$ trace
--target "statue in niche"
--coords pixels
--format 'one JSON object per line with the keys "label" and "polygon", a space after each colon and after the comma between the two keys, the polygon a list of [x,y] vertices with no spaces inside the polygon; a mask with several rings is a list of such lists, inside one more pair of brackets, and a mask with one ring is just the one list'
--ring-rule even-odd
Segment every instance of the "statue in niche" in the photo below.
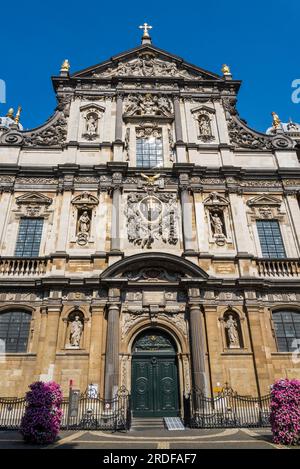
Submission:
{"label": "statue in niche", "polygon": [[89,114],[86,119],[86,132],[91,135],[91,134],[95,134],[97,131],[97,119],[95,115],[93,114]]}
{"label": "statue in niche", "polygon": [[89,233],[90,225],[90,218],[87,211],[84,211],[80,217],[79,218],[78,223],[79,227],[78,232],[81,233]]}
{"label": "statue in niche", "polygon": [[223,223],[218,213],[216,212],[215,212],[211,214],[211,220],[214,233],[214,235],[220,235],[224,236],[223,225]]}
{"label": "statue in niche", "polygon": [[85,120],[86,120],[85,127],[85,131],[83,135],[87,140],[91,140],[95,139],[98,135],[97,133],[98,129],[98,117],[97,113],[93,112],[90,112],[86,115]]}
{"label": "statue in niche", "polygon": [[83,330],[83,325],[78,315],[76,315],[74,320],[71,322],[70,333],[70,346],[74,347],[78,347],[80,346],[80,342]]}
{"label": "statue in niche", "polygon": [[203,137],[205,138],[212,137],[211,127],[209,118],[205,115],[201,115],[198,119],[199,130],[200,134],[200,138]]}
{"label": "statue in niche", "polygon": [[228,338],[228,342],[229,348],[239,348],[240,344],[239,342],[238,325],[236,320],[234,319],[232,314],[230,314],[227,319],[225,325],[225,329],[227,330]]}

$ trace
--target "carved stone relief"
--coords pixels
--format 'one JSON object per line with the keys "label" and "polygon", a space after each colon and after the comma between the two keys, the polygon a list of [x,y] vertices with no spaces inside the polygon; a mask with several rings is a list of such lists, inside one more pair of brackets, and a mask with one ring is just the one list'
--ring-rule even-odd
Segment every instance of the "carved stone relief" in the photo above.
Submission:
{"label": "carved stone relief", "polygon": [[102,72],[94,73],[92,77],[101,77],[124,76],[148,77],[157,76],[165,77],[166,76],[193,79],[197,79],[201,78],[199,71],[194,74],[183,67],[178,66],[175,62],[161,60],[152,53],[145,53],[127,62],[120,61],[112,67],[108,68]]}
{"label": "carved stone relief", "polygon": [[263,194],[252,198],[248,200],[247,204],[250,209],[250,217],[253,222],[257,219],[283,219],[285,213],[281,209],[282,201],[276,197],[271,196],[267,194]]}
{"label": "carved stone relief", "polygon": [[[123,341],[128,334],[128,333],[136,324],[145,320],[146,318],[151,320],[151,316],[147,310],[141,308],[140,312],[131,313],[133,312],[123,312],[121,316],[121,337]],[[159,312],[154,319],[157,320],[162,319],[175,325],[182,334],[186,337],[188,336],[188,331],[187,324],[184,313],[178,313],[170,314]]]}
{"label": "carved stone relief", "polygon": [[132,193],[127,196],[127,204],[126,211],[128,238],[129,242],[136,246],[149,249],[157,242],[162,242],[171,245],[175,245],[179,242],[178,231],[178,221],[177,198],[177,194],[169,193],[158,193],[152,194]]}
{"label": "carved stone relief", "polygon": [[185,356],[182,356],[183,369],[184,379],[184,393],[186,397],[188,397],[191,391],[191,387],[190,370],[190,366],[188,357],[184,355]]}
{"label": "carved stone relief", "polygon": [[172,117],[172,104],[169,98],[161,95],[155,95],[147,93],[148,94],[132,94],[127,97],[125,109],[125,116],[144,116],[148,117],[152,116],[161,117]]}
{"label": "carved stone relief", "polygon": [[280,149],[284,149],[293,148],[294,144],[292,140],[288,137],[284,135],[279,135],[271,136],[257,132],[253,130],[248,127],[241,121],[235,117],[231,117],[228,123],[229,136],[232,144],[236,147],[248,148],[264,150]]}
{"label": "carved stone relief", "polygon": [[52,199],[42,194],[38,193],[27,193],[16,198],[16,202],[18,209],[14,211],[16,217],[19,218],[22,216],[33,217],[41,217],[45,218],[49,217],[52,212],[48,208],[52,203]]}
{"label": "carved stone relief", "polygon": [[160,268],[161,269],[155,268],[146,268],[141,270],[135,271],[126,272],[122,275],[130,280],[136,281],[140,281],[159,282],[159,281],[166,282],[176,282],[181,278],[181,274],[176,272],[170,272],[164,269]]}

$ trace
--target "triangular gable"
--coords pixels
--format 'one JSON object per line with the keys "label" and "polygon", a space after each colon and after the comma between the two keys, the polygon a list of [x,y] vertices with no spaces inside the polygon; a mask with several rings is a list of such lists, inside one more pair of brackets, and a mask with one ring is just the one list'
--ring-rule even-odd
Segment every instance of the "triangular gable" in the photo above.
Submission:
{"label": "triangular gable", "polygon": [[250,206],[257,206],[266,205],[280,206],[282,201],[275,197],[264,194],[250,199],[247,203]]}
{"label": "triangular gable", "polygon": [[141,45],[141,46],[119,54],[106,61],[74,73],[71,78],[109,78],[115,76],[134,76],[132,77],[163,76],[177,78],[195,79],[220,81],[224,80],[221,76],[198,67],[185,61],[181,58],[168,52],[151,45]]}
{"label": "triangular gable", "polygon": [[20,196],[16,198],[16,203],[19,204],[44,204],[49,205],[52,203],[52,199],[42,194],[38,193],[27,193],[25,194]]}

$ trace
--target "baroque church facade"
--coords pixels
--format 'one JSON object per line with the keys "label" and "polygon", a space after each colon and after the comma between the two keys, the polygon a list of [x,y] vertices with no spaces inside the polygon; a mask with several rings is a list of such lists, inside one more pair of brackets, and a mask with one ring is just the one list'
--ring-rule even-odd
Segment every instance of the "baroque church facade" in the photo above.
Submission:
{"label": "baroque church facade", "polygon": [[58,104],[54,115],[42,126],[29,130],[22,130],[19,110],[15,117],[11,109],[1,120],[0,131],[1,240],[0,277],[0,396],[22,396],[34,380],[56,380],[67,395],[70,381],[82,392],[92,383],[101,396],[110,399],[122,385],[131,391],[134,415],[177,415],[182,413],[183,399],[194,386],[210,395],[226,383],[242,395],[266,395],[277,378],[300,378],[298,351],[300,347],[300,210],[299,206],[300,170],[299,158],[300,126],[292,122],[283,125],[275,113],[272,127],[264,134],[250,129],[235,108],[241,82],[233,79],[229,67],[223,66],[221,75],[209,72],[153,45],[146,26],[140,46],[119,54],[104,62],[72,74],[67,60],[53,81]]}

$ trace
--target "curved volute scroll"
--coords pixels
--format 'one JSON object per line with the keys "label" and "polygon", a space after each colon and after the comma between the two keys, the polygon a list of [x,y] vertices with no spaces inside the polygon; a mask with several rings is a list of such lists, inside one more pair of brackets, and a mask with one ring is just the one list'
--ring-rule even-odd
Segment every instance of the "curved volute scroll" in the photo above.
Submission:
{"label": "curved volute scroll", "polygon": [[29,130],[24,130],[11,128],[4,132],[0,139],[0,144],[11,145],[18,145],[26,147],[61,147],[66,143],[67,137],[67,128],[69,112],[71,103],[72,95],[67,93],[61,94],[57,93],[58,104],[54,113],[44,124]]}

